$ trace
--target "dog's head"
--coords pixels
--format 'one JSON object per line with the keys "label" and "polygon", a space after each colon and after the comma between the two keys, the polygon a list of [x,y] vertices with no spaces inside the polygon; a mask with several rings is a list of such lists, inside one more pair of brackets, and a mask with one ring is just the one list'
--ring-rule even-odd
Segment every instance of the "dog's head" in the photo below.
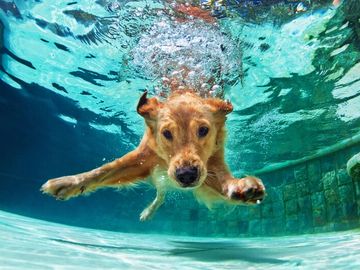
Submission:
{"label": "dog's head", "polygon": [[216,98],[202,98],[191,92],[174,93],[164,102],[160,102],[155,98],[146,98],[146,91],[139,101],[137,108],[138,113],[143,116],[148,127],[148,132],[149,142],[156,153],[160,157],[165,161],[168,167],[168,175],[172,179],[181,187],[196,187],[202,184],[207,176],[207,163],[210,157],[218,150],[222,151],[225,136],[224,125],[226,119],[226,115],[232,111],[232,104]]}

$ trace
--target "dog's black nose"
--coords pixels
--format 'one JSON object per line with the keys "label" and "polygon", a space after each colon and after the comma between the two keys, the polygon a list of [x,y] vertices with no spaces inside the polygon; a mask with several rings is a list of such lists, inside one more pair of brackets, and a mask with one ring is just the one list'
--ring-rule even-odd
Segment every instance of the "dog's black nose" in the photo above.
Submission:
{"label": "dog's black nose", "polygon": [[177,180],[185,186],[188,186],[197,181],[199,176],[197,167],[184,167],[176,169],[175,175]]}

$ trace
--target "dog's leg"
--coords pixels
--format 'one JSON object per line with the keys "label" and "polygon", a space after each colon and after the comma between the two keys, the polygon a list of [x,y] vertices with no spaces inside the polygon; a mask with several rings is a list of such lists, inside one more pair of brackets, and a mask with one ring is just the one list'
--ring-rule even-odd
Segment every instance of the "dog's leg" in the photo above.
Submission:
{"label": "dog's leg", "polygon": [[79,195],[88,193],[102,187],[111,187],[122,186],[147,177],[156,163],[156,155],[147,146],[146,142],[139,145],[139,147],[133,151],[118,159],[93,170],[84,173],[52,179],[47,181],[41,188],[42,191],[55,197],[60,200],[65,200]]}
{"label": "dog's leg", "polygon": [[150,220],[153,216],[159,207],[164,203],[165,197],[165,193],[163,190],[159,189],[158,188],[156,197],[154,200],[148,207],[144,209],[140,215],[140,220],[143,221]]}
{"label": "dog's leg", "polygon": [[211,177],[205,180],[206,185],[210,187],[218,193],[223,199],[228,200],[234,203],[240,203],[251,204],[260,203],[263,199],[265,195],[265,188],[261,180],[254,176],[247,176],[243,178],[239,179],[234,177],[229,173],[225,174],[219,173],[217,177]]}
{"label": "dog's leg", "polygon": [[208,169],[209,173],[208,177],[205,181],[206,185],[216,191],[220,196],[226,200],[237,203],[241,203],[252,204],[261,202],[265,196],[265,188],[261,180],[254,176],[247,176],[243,178],[239,179],[232,176],[227,166],[223,160],[221,154],[220,157],[216,157],[216,159],[210,161],[208,165]]}

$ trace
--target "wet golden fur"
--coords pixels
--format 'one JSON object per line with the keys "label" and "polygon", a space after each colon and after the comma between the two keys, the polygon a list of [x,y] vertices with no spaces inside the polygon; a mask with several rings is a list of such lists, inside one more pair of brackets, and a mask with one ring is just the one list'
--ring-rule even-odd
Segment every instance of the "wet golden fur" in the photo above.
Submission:
{"label": "wet golden fur", "polygon": [[[155,199],[141,214],[140,219],[145,220],[150,219],[163,202],[168,188],[175,188],[192,190],[197,199],[208,205],[219,200],[231,203],[255,203],[263,198],[265,189],[260,179],[250,176],[240,179],[233,178],[224,159],[225,123],[226,115],[233,110],[231,103],[215,98],[203,98],[191,91],[174,91],[166,101],[161,102],[154,98],[147,98],[146,93],[140,98],[137,108],[138,113],[144,118],[147,127],[141,142],[135,150],[116,160],[91,171],[71,176],[65,176],[47,181],[42,187],[42,191],[63,200],[93,191],[103,187],[117,187],[126,185],[140,180],[151,179],[157,190],[157,195]],[[186,187],[175,176],[177,168],[190,167],[198,168],[198,179]],[[199,127],[207,127],[208,133],[203,137],[199,136]],[[164,130],[172,135],[171,139],[165,138]]]}

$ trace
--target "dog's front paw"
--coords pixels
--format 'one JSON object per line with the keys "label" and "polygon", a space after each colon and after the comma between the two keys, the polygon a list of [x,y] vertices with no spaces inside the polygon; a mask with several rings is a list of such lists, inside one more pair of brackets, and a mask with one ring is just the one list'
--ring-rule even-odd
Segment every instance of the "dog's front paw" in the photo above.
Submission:
{"label": "dog's front paw", "polygon": [[78,182],[77,176],[64,176],[66,177],[62,177],[49,180],[44,184],[42,185],[41,190],[42,192],[50,195],[55,197],[56,199],[61,200],[66,200],[72,197],[78,196],[79,195],[85,191],[86,187],[84,186],[79,185],[79,180]]}
{"label": "dog's front paw", "polygon": [[234,179],[227,183],[227,190],[226,194],[228,198],[232,200],[250,204],[259,203],[264,199],[265,195],[265,188],[262,182],[259,178],[252,176],[248,176],[240,179]]}

